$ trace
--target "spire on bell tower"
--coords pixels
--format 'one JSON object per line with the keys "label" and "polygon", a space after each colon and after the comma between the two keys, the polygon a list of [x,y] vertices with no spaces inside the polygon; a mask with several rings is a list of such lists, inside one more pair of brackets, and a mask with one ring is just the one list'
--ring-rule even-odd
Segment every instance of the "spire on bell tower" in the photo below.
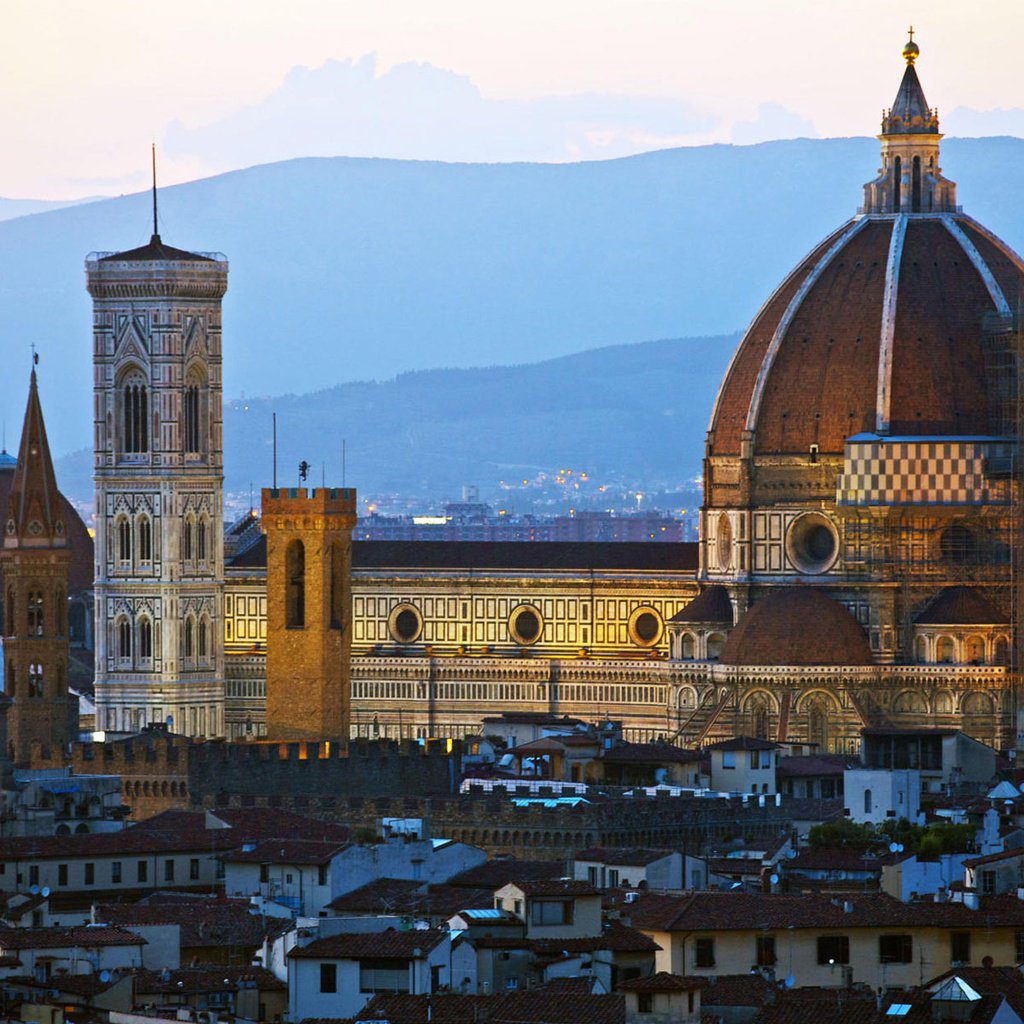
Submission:
{"label": "spire on bell tower", "polygon": [[938,111],[928,106],[916,69],[920,48],[913,38],[914,31],[911,25],[902,53],[907,65],[892,107],[883,112],[880,138],[883,164],[878,177],[866,185],[863,212],[878,214],[924,214],[956,211],[956,184],[942,177],[938,162],[940,139]]}
{"label": "spire on bell tower", "polygon": [[61,499],[58,492],[38,392],[35,365],[39,359],[33,351],[33,367],[31,371],[29,393],[17,463],[9,496],[4,541],[5,546],[65,546],[66,542]]}

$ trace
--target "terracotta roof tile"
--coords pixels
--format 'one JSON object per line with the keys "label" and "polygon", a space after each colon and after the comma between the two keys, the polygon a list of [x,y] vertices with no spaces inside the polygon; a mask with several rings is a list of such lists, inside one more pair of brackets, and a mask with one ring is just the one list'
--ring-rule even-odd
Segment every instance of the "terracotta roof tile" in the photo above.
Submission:
{"label": "terracotta roof tile", "polygon": [[317,939],[305,946],[293,948],[288,955],[297,959],[343,959],[372,958],[405,960],[424,955],[449,936],[449,931],[442,929],[399,931],[389,929],[382,932],[360,933],[344,933]]}

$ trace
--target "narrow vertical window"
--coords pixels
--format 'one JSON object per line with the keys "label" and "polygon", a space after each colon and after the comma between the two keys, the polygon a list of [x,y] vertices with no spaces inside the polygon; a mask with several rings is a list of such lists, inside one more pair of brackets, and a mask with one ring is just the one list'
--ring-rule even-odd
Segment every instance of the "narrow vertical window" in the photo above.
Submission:
{"label": "narrow vertical window", "polygon": [[184,655],[186,659],[192,659],[194,655],[194,621],[190,616],[185,620],[184,627]]}
{"label": "narrow vertical window", "polygon": [[29,667],[29,697],[38,698],[43,696],[43,668],[41,664],[33,663]]}
{"label": "narrow vertical window", "polygon": [[140,562],[151,562],[152,558],[152,530],[149,518],[145,516],[140,518],[138,528],[138,554]]}
{"label": "narrow vertical window", "polygon": [[898,155],[894,161],[893,184],[893,212],[898,214],[901,210],[902,159]]}
{"label": "narrow vertical window", "polygon": [[152,659],[152,624],[148,618],[143,618],[139,624],[138,649],[138,656],[141,661],[148,661]]}
{"label": "narrow vertical window", "polygon": [[286,628],[304,628],[305,565],[304,546],[300,540],[294,540],[287,546],[285,559],[286,613]]}
{"label": "narrow vertical window", "polygon": [[125,661],[130,660],[132,652],[132,637],[131,625],[127,618],[122,617],[118,622],[117,628],[118,636],[118,655],[120,660]]}
{"label": "narrow vertical window", "polygon": [[201,563],[205,563],[207,555],[207,522],[205,517],[201,517],[197,524],[196,546],[197,550],[197,560]]}
{"label": "narrow vertical window", "polygon": [[184,562],[191,562],[193,558],[193,521],[190,515],[185,520],[183,531],[182,555]]}
{"label": "narrow vertical window", "polygon": [[146,385],[138,373],[131,375],[126,381],[122,389],[123,437],[123,451],[127,454],[140,454],[148,452],[148,397]]}
{"label": "narrow vertical window", "polygon": [[201,662],[205,662],[208,650],[208,620],[204,617],[199,621],[198,632],[198,655]]}
{"label": "narrow vertical window", "polygon": [[330,627],[336,629],[342,628],[346,617],[344,608],[345,578],[344,568],[345,562],[342,546],[339,542],[333,542],[330,548]]}
{"label": "narrow vertical window", "polygon": [[127,564],[131,562],[132,558],[132,534],[131,525],[127,517],[122,517],[118,519],[117,528],[117,543],[118,549],[117,553],[118,561]]}
{"label": "narrow vertical window", "polygon": [[43,598],[40,592],[34,591],[29,593],[28,600],[28,632],[30,636],[43,636]]}
{"label": "narrow vertical window", "polygon": [[919,156],[914,156],[912,166],[912,201],[911,212],[916,213],[921,212],[921,165]]}

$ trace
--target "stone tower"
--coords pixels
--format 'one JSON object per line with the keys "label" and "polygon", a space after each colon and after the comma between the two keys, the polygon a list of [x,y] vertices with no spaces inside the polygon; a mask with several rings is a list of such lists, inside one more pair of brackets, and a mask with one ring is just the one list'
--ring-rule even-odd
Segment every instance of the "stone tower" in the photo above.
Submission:
{"label": "stone tower", "polygon": [[200,254],[166,246],[155,232],[147,245],[117,254],[91,254],[86,261],[87,288],[93,300],[96,669],[97,726],[109,731],[132,731],[152,722],[169,722],[173,731],[197,737],[219,737],[224,731],[224,677],[222,612],[223,580],[221,302],[227,286],[228,261],[220,254]]}
{"label": "stone tower", "polygon": [[306,488],[262,490],[262,525],[267,541],[267,645],[266,720],[267,738],[278,740],[348,740],[350,719],[351,581],[351,535],[356,522],[356,490],[317,488],[308,496]]}
{"label": "stone tower", "polygon": [[7,711],[9,755],[17,764],[28,763],[33,741],[53,750],[67,747],[77,731],[77,705],[69,696],[67,679],[68,657],[67,601],[70,556],[62,499],[58,493],[33,369],[18,460],[6,511],[3,544],[0,554],[3,569],[4,601],[4,690],[11,703]]}

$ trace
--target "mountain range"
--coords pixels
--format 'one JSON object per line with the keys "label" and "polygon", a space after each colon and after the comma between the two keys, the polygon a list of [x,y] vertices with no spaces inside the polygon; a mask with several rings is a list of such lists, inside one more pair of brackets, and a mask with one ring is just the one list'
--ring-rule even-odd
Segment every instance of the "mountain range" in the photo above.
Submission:
{"label": "mountain range", "polygon": [[[419,478],[440,474],[440,462],[476,453],[449,477],[470,483],[495,457],[488,449],[509,415],[520,420],[512,463],[543,465],[555,438],[571,433],[572,366],[588,381],[585,365],[557,360],[597,348],[596,365],[652,364],[649,378],[612,381],[628,404],[617,421],[642,420],[645,445],[682,445],[671,461],[690,470],[698,462],[704,424],[669,436],[655,429],[651,409],[691,405],[705,416],[725,357],[703,343],[657,342],[626,355],[618,346],[646,339],[719,336],[742,328],[780,279],[814,244],[855,211],[878,164],[877,143],[869,139],[828,139],[668,150],[615,160],[567,164],[460,164],[345,158],[314,158],[264,165],[161,190],[159,227],[165,241],[178,247],[227,252],[232,265],[224,308],[225,395],[249,406],[249,421],[272,407],[281,412],[282,431],[314,466],[335,461],[341,436],[375,465],[361,476],[404,485],[397,468],[414,452],[421,463]],[[151,230],[149,195],[142,193],[0,221],[0,290],[7,372],[0,380],[0,408],[12,438],[21,421],[31,342],[41,353],[40,380],[53,449],[61,453],[90,445],[90,308],[81,263],[88,250],[120,250],[146,241]],[[1024,141],[1014,138],[944,140],[944,173],[957,181],[965,208],[1018,249],[1024,247]],[[588,418],[579,431],[590,436],[588,463],[615,454],[626,474],[638,452]],[[250,441],[235,442],[230,408],[225,426],[228,457],[249,458]],[[457,411],[476,386],[491,397],[473,418]],[[367,441],[341,411],[361,408]],[[556,394],[543,389],[550,373],[566,389]],[[242,439],[266,435],[262,427],[244,427]],[[520,386],[545,399],[539,409]],[[402,436],[409,440],[406,455],[394,448]],[[248,476],[228,465],[233,481]]]}

